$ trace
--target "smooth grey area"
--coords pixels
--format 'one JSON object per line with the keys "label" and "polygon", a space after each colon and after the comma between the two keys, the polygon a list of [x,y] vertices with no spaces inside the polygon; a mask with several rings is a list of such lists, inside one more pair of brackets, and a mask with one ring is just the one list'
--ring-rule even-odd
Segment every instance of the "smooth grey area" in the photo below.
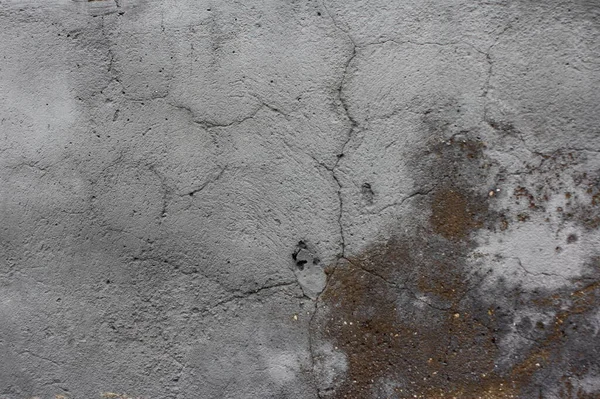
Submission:
{"label": "smooth grey area", "polygon": [[[339,398],[352,371],[351,354],[342,352],[323,325],[337,310],[321,296],[329,281],[327,272],[398,235],[409,235],[430,223],[434,193],[445,183],[430,145],[480,142],[483,176],[464,173],[472,191],[507,223],[499,229],[468,225],[469,249],[463,251],[467,266],[487,273],[471,294],[489,301],[518,287],[523,293],[576,291],[581,281],[600,282],[600,3],[595,0],[435,0],[274,0],[224,1],[194,0],[0,0],[0,399],[91,398]],[[570,392],[562,384],[569,362],[554,365],[521,394],[524,398],[590,399],[600,396],[600,304],[585,308],[581,351],[590,353],[584,372],[568,374]],[[508,305],[511,327],[498,332],[498,369],[505,367],[545,337],[530,336],[519,321],[539,318],[549,324],[561,311],[520,304]],[[354,398],[404,398],[401,388],[378,371],[370,388]],[[406,309],[434,307],[444,303],[417,293]],[[426,226],[426,233],[415,240],[436,242],[444,234]]]}

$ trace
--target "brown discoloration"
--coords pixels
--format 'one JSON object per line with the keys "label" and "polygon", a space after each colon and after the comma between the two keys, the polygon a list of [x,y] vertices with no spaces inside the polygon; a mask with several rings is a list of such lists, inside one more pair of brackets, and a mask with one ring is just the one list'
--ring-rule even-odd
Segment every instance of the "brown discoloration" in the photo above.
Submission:
{"label": "brown discoloration", "polygon": [[[436,273],[432,270],[420,269],[414,270],[416,257],[400,240],[391,240],[387,245],[374,248],[362,257],[350,259],[344,266],[338,267],[332,275],[329,287],[322,297],[332,308],[331,317],[324,330],[348,356],[349,372],[346,382],[335,397],[342,398],[369,398],[377,380],[384,377],[406,382],[405,387],[395,389],[398,394],[408,397],[417,394],[438,395],[442,392],[457,393],[466,389],[476,390],[480,380],[462,372],[462,365],[467,363],[479,373],[492,374],[495,346],[489,338],[479,339],[489,333],[488,328],[459,303],[465,289],[459,285],[452,289],[441,288],[442,280],[434,279],[425,283],[424,277],[433,278]],[[417,317],[407,317],[406,311],[415,312],[414,303],[419,301],[410,292],[411,283],[397,284],[386,280],[382,275],[376,274],[372,264],[373,258],[377,259],[377,269],[389,276],[396,274],[395,281],[416,279],[429,293],[438,294],[450,301],[450,311],[439,311],[421,303],[426,308],[422,312],[432,317],[422,320]],[[411,309],[406,309],[396,300],[400,296],[405,298]],[[452,266],[434,262],[427,266],[447,268]]]}
{"label": "brown discoloration", "polygon": [[524,199],[528,201],[528,207],[531,209],[538,209],[538,206],[536,205],[536,201],[535,197],[531,194],[527,188],[520,186],[516,188],[515,187],[514,194],[515,198],[520,199]]}
{"label": "brown discoloration", "polygon": [[[380,245],[375,245],[363,254],[349,259],[330,271],[328,285],[321,298],[331,310],[322,328],[325,338],[332,340],[348,357],[348,375],[335,394],[335,398],[360,398],[383,397],[383,390],[397,398],[446,398],[459,397],[504,398],[517,397],[511,380],[496,373],[494,361],[498,353],[495,333],[497,321],[494,312],[466,297],[481,276],[465,267],[465,257],[472,247],[469,233],[484,226],[489,215],[487,189],[478,195],[466,187],[464,168],[477,170],[481,162],[483,144],[462,138],[432,145],[433,160],[443,175],[438,180],[443,181],[426,202],[431,210],[429,225],[414,233],[413,237],[397,236]],[[382,380],[390,381],[390,387],[382,387]]]}
{"label": "brown discoloration", "polygon": [[[479,280],[466,272],[461,253],[442,261],[433,255],[424,255],[432,246],[420,245],[408,239],[395,238],[386,243],[374,247],[359,257],[352,258],[331,272],[329,284],[321,299],[332,309],[322,331],[348,357],[348,373],[344,382],[335,394],[334,398],[366,398],[379,397],[383,380],[394,381],[393,398],[521,398],[525,389],[531,385],[537,373],[556,362],[567,340],[563,329],[573,316],[587,313],[596,308],[600,300],[600,282],[593,282],[575,291],[539,297],[535,300],[541,308],[557,308],[556,315],[549,328],[538,322],[536,327],[544,337],[508,369],[500,370],[494,366],[501,353],[497,345],[502,336],[500,332],[510,328],[511,321],[497,316],[494,302],[483,303],[468,295]],[[441,298],[446,306],[435,307],[427,296]],[[444,250],[451,250],[452,246],[444,246]]]}
{"label": "brown discoloration", "polygon": [[[597,308],[600,303],[600,281],[594,281],[570,293],[566,292],[561,295],[554,294],[552,303],[557,309],[550,331],[540,343],[532,348],[524,361],[513,368],[512,374],[514,378],[530,377],[542,368],[552,366],[560,370],[561,363],[570,363],[570,359],[565,359],[564,350],[569,345],[569,338],[566,330],[576,317],[588,314]],[[560,399],[582,399],[590,397],[598,398],[598,393],[591,397],[579,390],[575,393],[567,383],[561,390]],[[567,369],[572,375],[583,377],[589,370],[585,365],[576,363]],[[563,381],[569,382],[567,378]]]}
{"label": "brown discoloration", "polygon": [[[460,264],[460,255],[443,261],[435,256],[423,255],[423,251],[432,250],[426,246],[407,248],[406,241],[394,238],[386,244],[375,247],[362,256],[351,259],[332,273],[328,288],[322,297],[332,310],[324,331],[348,357],[349,369],[345,382],[336,394],[335,398],[367,398],[374,397],[382,378],[395,381],[398,385],[393,389],[397,398],[442,398],[463,397],[501,398],[519,397],[510,376],[500,376],[495,371],[494,362],[498,353],[494,331],[497,321],[493,312],[489,312],[464,298],[472,284]],[[440,310],[424,303],[427,299],[419,299],[423,294],[441,298],[448,305]],[[392,282],[383,277],[384,270],[386,276],[396,276]]]}
{"label": "brown discoloration", "polygon": [[587,158],[579,153],[567,152],[558,150],[551,155],[541,156],[542,162],[537,168],[529,168],[524,176],[528,176],[512,189],[517,215],[516,219],[521,222],[529,221],[536,215],[544,214],[546,223],[553,219],[549,216],[554,212],[546,209],[551,200],[557,199],[562,202],[561,206],[552,208],[561,222],[575,222],[586,230],[594,230],[600,227],[600,171],[592,172],[581,172],[573,173],[572,169],[586,167]]}
{"label": "brown discoloration", "polygon": [[480,218],[485,208],[483,201],[478,203],[470,200],[468,197],[455,188],[446,188],[435,192],[432,204],[432,209],[431,224],[435,233],[439,234],[448,239],[455,240],[465,239],[469,232],[482,226],[482,222]]}
{"label": "brown discoloration", "polygon": [[581,388],[575,387],[568,377],[564,376],[561,380],[563,386],[562,387],[559,393],[561,399],[598,399],[599,395],[596,393],[587,393]]}
{"label": "brown discoloration", "polygon": [[[546,397],[541,392],[546,377],[565,372],[580,376],[589,370],[588,366],[573,365],[572,359],[581,356],[575,340],[569,339],[565,328],[599,307],[600,299],[600,283],[595,276],[575,290],[521,294],[508,289],[500,281],[484,296],[478,290],[485,276],[476,257],[469,257],[475,246],[471,233],[483,228],[507,230],[509,218],[504,214],[489,211],[490,197],[481,177],[486,164],[482,142],[461,138],[431,145],[426,153],[432,166],[418,169],[437,184],[431,195],[416,206],[430,208],[429,222],[398,235],[328,269],[328,284],[321,297],[327,311],[319,321],[319,334],[347,356],[347,373],[328,397],[361,399],[380,398],[475,399]],[[535,335],[506,363],[506,351],[498,344],[515,329],[515,308],[552,315],[549,320],[533,320],[528,333]],[[538,212],[545,211],[526,187],[518,187],[514,193],[517,200],[526,198],[529,211]],[[573,388],[560,399],[588,399],[582,392]],[[517,219],[527,221],[530,215],[520,214]],[[542,192],[539,201],[548,201]]]}

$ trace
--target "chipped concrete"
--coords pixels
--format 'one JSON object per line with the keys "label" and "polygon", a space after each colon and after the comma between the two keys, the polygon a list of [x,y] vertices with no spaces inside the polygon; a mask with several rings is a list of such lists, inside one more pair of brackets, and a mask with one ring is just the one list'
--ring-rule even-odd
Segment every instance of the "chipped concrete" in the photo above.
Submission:
{"label": "chipped concrete", "polygon": [[0,0],[0,198],[2,223],[0,237],[0,399],[83,398],[457,398],[594,399],[600,397],[600,93],[600,5],[595,1],[345,1],[333,0],[221,2],[189,0]]}

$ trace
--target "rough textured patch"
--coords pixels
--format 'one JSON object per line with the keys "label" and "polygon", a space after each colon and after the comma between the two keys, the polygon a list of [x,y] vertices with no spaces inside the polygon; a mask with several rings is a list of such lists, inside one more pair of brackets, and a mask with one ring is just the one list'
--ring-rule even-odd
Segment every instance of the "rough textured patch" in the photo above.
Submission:
{"label": "rough textured patch", "polygon": [[[497,190],[477,196],[472,193],[482,182],[477,166],[488,164],[480,143],[458,137],[435,146],[431,152],[437,155],[432,161],[436,167],[422,168],[437,184],[428,198],[418,201],[421,209],[432,209],[428,223],[394,235],[385,242],[372,246],[359,255],[348,257],[329,269],[327,287],[320,299],[324,302],[314,321],[315,337],[333,341],[336,350],[343,353],[347,362],[346,372],[322,386],[322,397],[345,398],[390,397],[395,398],[506,398],[539,397],[583,398],[598,394],[595,387],[589,392],[571,385],[589,375],[596,376],[598,365],[595,357],[600,349],[596,337],[598,326],[594,314],[598,312],[600,290],[598,260],[593,258],[580,276],[558,289],[523,290],[520,283],[503,277],[493,278],[497,270],[489,268],[474,239],[478,229],[496,232],[505,230],[505,215],[489,210]],[[532,200],[520,187],[514,192],[517,199]]]}

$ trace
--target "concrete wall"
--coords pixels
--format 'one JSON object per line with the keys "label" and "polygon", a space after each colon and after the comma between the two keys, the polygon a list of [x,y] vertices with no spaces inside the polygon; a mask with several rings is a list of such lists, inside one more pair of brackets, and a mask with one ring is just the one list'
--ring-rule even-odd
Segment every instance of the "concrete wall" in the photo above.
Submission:
{"label": "concrete wall", "polygon": [[600,5],[596,0],[547,1],[529,0],[264,0],[236,1],[184,0],[0,0],[0,398],[145,398],[530,398],[591,399],[600,397]]}

